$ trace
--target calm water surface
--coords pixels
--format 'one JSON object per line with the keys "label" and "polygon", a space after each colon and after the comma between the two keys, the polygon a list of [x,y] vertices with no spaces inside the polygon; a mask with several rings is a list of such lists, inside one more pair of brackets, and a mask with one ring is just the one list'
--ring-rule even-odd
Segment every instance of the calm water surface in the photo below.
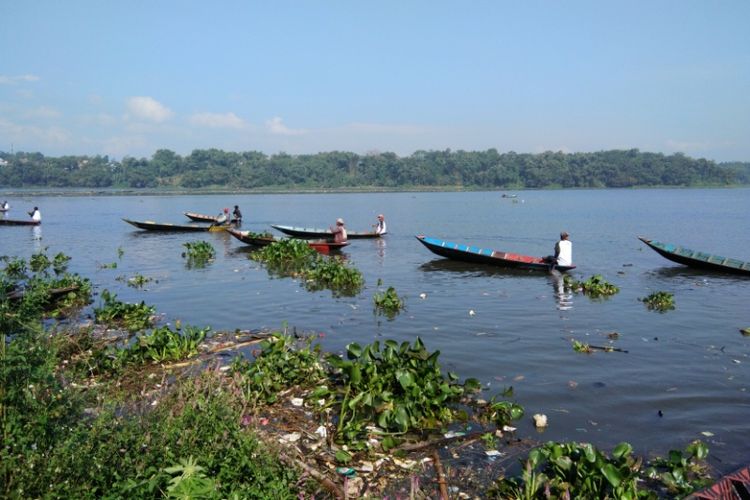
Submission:
{"label": "calm water surface", "polygon": [[[737,329],[750,326],[750,278],[691,270],[665,260],[638,241],[637,235],[750,261],[750,189],[690,190],[588,190],[519,192],[515,201],[495,192],[261,195],[129,196],[11,198],[11,217],[26,217],[23,212],[38,204],[43,214],[42,227],[0,227],[0,254],[26,257],[46,246],[50,253],[63,252],[73,257],[71,269],[91,278],[98,290],[111,289],[124,301],[147,301],[164,314],[164,319],[219,329],[280,328],[285,321],[299,330],[325,332],[324,348],[340,352],[348,342],[368,343],[380,338],[412,340],[421,335],[429,350],[440,349],[442,364],[463,377],[478,377],[487,387],[486,398],[512,385],[518,402],[527,410],[518,433],[540,439],[589,441],[608,450],[623,439],[631,442],[639,453],[665,453],[700,438],[709,444],[711,463],[724,473],[750,461],[750,338],[742,337]],[[366,289],[356,298],[334,298],[329,291],[309,293],[295,280],[270,276],[264,268],[247,258],[250,249],[225,233],[148,233],[124,223],[121,218],[184,223],[183,211],[214,213],[238,203],[246,216],[243,229],[266,231],[272,223],[326,228],[342,216],[350,230],[368,230],[378,213],[385,213],[390,233],[381,241],[354,240],[343,254],[365,275]],[[579,295],[559,295],[559,279],[545,273],[515,272],[448,261],[429,253],[413,236],[420,234],[502,250],[537,255],[549,255],[561,230],[568,230],[574,245],[575,278],[582,280],[599,273],[622,289],[618,295],[598,302]],[[373,298],[379,278],[406,299],[407,310],[391,322],[373,314]],[[183,242],[209,240],[218,251],[217,260],[202,270],[187,270],[181,255]],[[677,309],[664,314],[648,311],[638,299],[658,290],[674,293]],[[614,344],[629,353],[575,353],[570,340],[605,346],[610,332],[621,334]],[[144,290],[131,289],[115,278],[139,273],[157,279]],[[539,436],[533,428],[530,415],[547,413],[551,426]],[[117,269],[100,268],[117,261]]]}

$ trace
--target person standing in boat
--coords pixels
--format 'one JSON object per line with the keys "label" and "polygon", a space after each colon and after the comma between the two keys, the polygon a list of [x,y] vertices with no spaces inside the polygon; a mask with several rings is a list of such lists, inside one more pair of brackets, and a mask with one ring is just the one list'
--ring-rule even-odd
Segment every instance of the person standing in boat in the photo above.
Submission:
{"label": "person standing in boat", "polygon": [[0,210],[4,212],[7,212],[10,208],[10,206],[6,199],[5,202],[4,200],[1,206],[0,204]]}
{"label": "person standing in boat", "polygon": [[329,229],[333,235],[333,241],[336,243],[343,243],[347,241],[347,233],[345,227],[344,221],[341,217],[336,220],[336,226]]}
{"label": "person standing in boat", "polygon": [[234,221],[237,226],[241,225],[242,219],[242,214],[238,206],[239,205],[234,205],[234,209],[232,213],[232,217]]}
{"label": "person standing in boat", "polygon": [[375,228],[374,232],[378,234],[383,235],[387,233],[387,228],[386,223],[384,219],[384,215],[380,213],[377,217],[378,221],[376,225],[375,223],[373,226]]}
{"label": "person standing in boat", "polygon": [[28,213],[31,217],[33,221],[37,222],[41,222],[41,214],[38,208],[38,207],[35,206],[32,211],[28,212]]}
{"label": "person standing in boat", "polygon": [[215,225],[222,225],[227,224],[230,222],[229,217],[229,209],[224,207],[223,212],[222,212],[217,216]]}
{"label": "person standing in boat", "polygon": [[560,240],[556,243],[554,256],[545,257],[545,261],[555,266],[572,266],[572,243],[569,239],[569,234],[564,231],[560,233]]}

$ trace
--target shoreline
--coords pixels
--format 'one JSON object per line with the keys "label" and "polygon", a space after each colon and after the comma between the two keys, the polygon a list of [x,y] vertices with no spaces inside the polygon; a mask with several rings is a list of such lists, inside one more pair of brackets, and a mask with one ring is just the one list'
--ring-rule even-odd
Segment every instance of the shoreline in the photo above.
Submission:
{"label": "shoreline", "polygon": [[383,187],[349,188],[269,189],[234,189],[228,188],[206,189],[169,189],[147,188],[104,188],[100,189],[78,188],[0,188],[0,195],[9,198],[17,198],[33,196],[79,197],[94,196],[174,196],[197,195],[232,195],[243,194],[252,195],[295,194],[354,194],[387,193],[432,193],[455,192],[496,192],[501,193],[539,191],[560,191],[605,190],[613,189],[620,190],[640,190],[663,189],[677,190],[696,189],[738,189],[750,187],[750,185],[737,184],[737,185],[675,186],[662,185],[646,186],[618,187],[524,188],[513,188],[497,189],[475,188],[460,186],[436,186],[389,188]]}

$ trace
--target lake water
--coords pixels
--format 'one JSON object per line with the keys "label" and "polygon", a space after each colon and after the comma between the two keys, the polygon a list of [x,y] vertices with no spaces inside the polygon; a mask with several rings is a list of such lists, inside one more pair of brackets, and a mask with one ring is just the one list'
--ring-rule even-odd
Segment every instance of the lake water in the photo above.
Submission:
{"label": "lake water", "polygon": [[[378,339],[414,340],[419,335],[430,350],[440,349],[442,365],[464,377],[477,377],[487,386],[486,399],[510,385],[527,415],[519,425],[519,435],[536,439],[589,441],[607,450],[626,439],[642,454],[666,452],[700,438],[710,446],[710,463],[723,473],[750,462],[750,341],[738,329],[750,326],[750,278],[687,269],[664,259],[637,240],[636,235],[750,261],[750,189],[523,191],[513,200],[497,192],[252,195],[13,197],[10,217],[21,218],[35,204],[43,214],[42,227],[0,227],[0,254],[27,257],[42,248],[72,256],[71,270],[91,278],[98,290],[109,289],[126,301],[147,301],[164,314],[164,320],[223,329],[281,328],[284,323],[301,331],[325,332],[324,348],[340,352],[348,342],[368,343]],[[358,297],[335,298],[329,291],[309,292],[294,279],[273,277],[260,265],[248,259],[249,248],[225,233],[151,233],[135,229],[120,218],[183,223],[185,210],[213,214],[239,203],[245,217],[244,230],[266,231],[271,223],[326,228],[342,216],[350,230],[368,230],[378,213],[385,213],[390,233],[381,241],[353,240],[343,253],[365,275],[366,287]],[[569,231],[578,268],[570,274],[581,281],[597,273],[621,288],[620,294],[598,302],[581,295],[560,296],[555,276],[452,262],[433,255],[413,237],[420,234],[502,250],[542,256],[550,254],[561,230]],[[373,296],[380,280],[406,299],[407,309],[392,321],[373,315]],[[216,260],[204,269],[187,269],[181,255],[183,242],[207,240],[219,251]],[[676,309],[663,314],[647,310],[638,299],[659,290],[674,293]],[[573,351],[572,339],[605,346],[610,332],[620,333],[613,345],[628,352],[583,354]],[[157,280],[138,291],[115,278],[139,273]],[[550,427],[538,435],[530,422],[534,413],[547,413]],[[100,268],[117,261],[117,269]]]}

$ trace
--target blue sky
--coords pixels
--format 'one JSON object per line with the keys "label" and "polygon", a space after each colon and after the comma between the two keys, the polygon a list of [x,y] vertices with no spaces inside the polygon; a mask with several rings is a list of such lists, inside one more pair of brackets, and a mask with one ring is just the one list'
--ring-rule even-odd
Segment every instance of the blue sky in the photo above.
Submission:
{"label": "blue sky", "polygon": [[750,161],[750,1],[733,1],[405,1],[107,1],[0,1],[0,151],[37,151],[53,156],[72,154],[148,157],[163,147],[184,155],[201,148],[298,154],[338,150],[360,153],[391,151],[404,156],[419,150],[486,150],[526,152],[558,151],[571,152],[637,148],[643,151],[674,152],[721,161]]}

